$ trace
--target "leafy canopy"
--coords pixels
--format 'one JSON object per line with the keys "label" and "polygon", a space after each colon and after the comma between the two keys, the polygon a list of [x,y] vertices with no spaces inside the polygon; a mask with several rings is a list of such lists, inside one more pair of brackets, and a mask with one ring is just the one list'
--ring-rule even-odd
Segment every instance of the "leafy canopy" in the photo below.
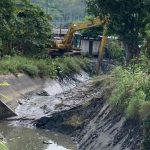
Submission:
{"label": "leafy canopy", "polygon": [[149,20],[150,5],[150,1],[148,0],[86,0],[86,1],[88,8],[88,12],[95,15],[96,16],[104,17],[105,16],[109,16],[111,20],[110,31],[113,33],[118,34],[122,41],[123,41],[126,48],[126,51],[128,51],[131,53],[129,57],[132,58],[132,57],[137,55],[138,53],[138,45],[140,44],[141,40],[145,27]]}
{"label": "leafy canopy", "polygon": [[0,28],[0,46],[1,54],[6,54],[11,55],[16,49],[24,53],[41,53],[50,42],[51,33],[51,29],[50,20],[49,16],[44,13],[40,7],[34,5],[28,0],[15,0],[17,1],[9,0],[4,0],[0,1],[0,17],[1,21]]}

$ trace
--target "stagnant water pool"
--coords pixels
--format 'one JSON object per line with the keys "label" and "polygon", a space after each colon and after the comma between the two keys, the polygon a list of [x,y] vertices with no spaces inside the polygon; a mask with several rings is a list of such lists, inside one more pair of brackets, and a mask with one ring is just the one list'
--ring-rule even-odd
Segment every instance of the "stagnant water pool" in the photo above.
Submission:
{"label": "stagnant water pool", "polygon": [[[82,98],[81,98],[77,95],[77,99],[71,99],[72,95],[80,94],[82,94],[81,93],[77,91],[82,91],[85,85],[84,83],[90,79],[89,75],[83,71],[82,71],[78,74],[74,76],[74,80],[72,79],[67,79],[67,78],[62,81],[47,79],[44,86],[42,91],[46,91],[49,96],[43,96],[39,94],[35,93],[26,98],[21,100],[22,104],[17,107],[15,111],[19,118],[29,118],[29,120],[32,118],[36,119],[40,119],[40,118],[51,114],[58,111],[62,111],[62,107],[60,106],[64,106],[63,110],[69,109],[73,106],[81,103],[82,102]],[[10,126],[8,123],[0,123],[0,133],[4,138],[7,142],[10,149],[11,150],[77,150],[76,146],[73,142],[71,138],[71,137],[58,133],[54,133],[47,130],[43,130],[32,128],[24,128],[24,123],[22,126],[20,123],[14,121],[12,124],[12,121]],[[25,121],[25,126],[26,126],[30,127],[30,123],[26,122]],[[69,100],[68,102],[68,98],[69,96]]]}
{"label": "stagnant water pool", "polygon": [[9,125],[5,123],[0,123],[0,132],[5,140],[6,140],[10,149],[11,150],[77,150],[76,146],[75,145],[72,141],[71,137],[57,133],[51,132],[47,130],[41,130],[33,128],[34,129],[21,127],[16,127]]}

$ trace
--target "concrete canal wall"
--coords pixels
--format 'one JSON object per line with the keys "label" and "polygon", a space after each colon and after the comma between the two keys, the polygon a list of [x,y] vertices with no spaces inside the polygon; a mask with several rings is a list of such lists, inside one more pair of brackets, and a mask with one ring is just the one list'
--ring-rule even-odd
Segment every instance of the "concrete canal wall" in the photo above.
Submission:
{"label": "concrete canal wall", "polygon": [[24,95],[32,91],[34,91],[42,87],[44,83],[44,79],[38,78],[32,78],[24,74],[20,74],[16,76],[11,74],[9,75],[1,75],[0,78],[0,119],[11,116],[13,116],[16,114],[13,111],[16,107],[18,104],[18,102],[19,98],[23,98]]}

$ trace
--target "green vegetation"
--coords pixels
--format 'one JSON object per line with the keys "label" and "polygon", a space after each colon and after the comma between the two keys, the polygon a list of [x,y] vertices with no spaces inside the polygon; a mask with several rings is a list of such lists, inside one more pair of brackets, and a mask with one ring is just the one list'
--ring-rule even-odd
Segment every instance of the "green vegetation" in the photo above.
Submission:
{"label": "green vegetation", "polygon": [[119,46],[119,41],[114,39],[115,40],[111,39],[109,42],[108,50],[109,56],[111,59],[117,59],[118,61],[122,61],[123,63],[124,52],[120,45]]}
{"label": "green vegetation", "polygon": [[93,79],[93,85],[96,87],[101,87],[101,86],[105,87],[109,86],[111,88],[113,86],[114,82],[113,81],[113,77],[110,75],[102,75],[100,76],[95,76]]}
{"label": "green vegetation", "polygon": [[82,117],[77,115],[72,115],[74,116],[70,116],[72,117],[68,119],[65,123],[67,125],[74,126],[72,127],[77,127],[81,126],[84,122],[83,118]]}
{"label": "green vegetation", "polygon": [[0,150],[9,150],[7,146],[1,141],[0,142]]}
{"label": "green vegetation", "polygon": [[126,59],[127,63],[133,58],[138,56],[141,50],[139,46],[141,43],[145,38],[145,33],[144,33],[147,23],[149,23],[150,2],[150,1],[146,0],[129,0],[131,1],[125,0],[86,0],[87,5],[89,13],[102,18],[109,16],[111,22],[109,26],[109,33],[117,35],[122,41],[124,45],[125,49]]}
{"label": "green vegetation", "polygon": [[[0,74],[6,74],[11,73],[16,74],[20,72],[25,73],[33,77],[38,75],[42,76],[48,76],[52,78],[58,76],[62,77],[71,75],[79,72],[81,68],[87,70],[89,65],[88,61],[83,58],[71,58],[71,57],[51,59],[46,56],[47,55],[46,48],[51,46],[51,31],[52,27],[50,23],[52,18],[47,14],[38,6],[34,4],[29,0],[2,0],[0,3],[0,16],[1,21],[0,28],[0,59],[1,57],[0,64]],[[54,4],[56,6],[61,4],[68,3],[69,5],[69,1],[65,0],[64,3],[58,3],[54,1],[50,3],[50,1],[46,1],[40,4],[45,7],[44,8]],[[81,1],[76,1],[72,0],[71,5],[70,6],[66,5],[72,10],[72,5],[81,3]],[[37,1],[33,1],[34,3],[39,2]]]}
{"label": "green vegetation", "polygon": [[40,6],[44,9],[46,13],[52,16],[52,20],[54,24],[58,27],[59,27],[61,23],[61,25],[65,26],[74,21],[82,20],[84,18],[85,14],[86,7],[84,1],[82,0],[32,0],[32,1]]}
{"label": "green vegetation", "polygon": [[117,111],[124,112],[127,118],[132,119],[140,119],[142,120],[146,118],[150,113],[150,88],[150,74],[149,76],[150,69],[150,65],[147,59],[146,61],[142,61],[139,65],[135,64],[127,68],[119,67],[116,68],[113,73],[114,78],[115,82],[115,87],[113,90],[110,100],[110,102],[113,108],[117,110]]}
{"label": "green vegetation", "polygon": [[[98,38],[98,36],[103,34],[103,27],[102,26],[99,26],[95,27],[84,29],[81,30],[81,33],[83,37],[96,38]],[[85,22],[89,21],[93,19],[93,16],[85,16],[84,20]]]}
{"label": "green vegetation", "polygon": [[15,53],[19,53],[31,55],[39,54],[43,53],[48,44],[50,44],[51,32],[51,26],[49,22],[50,21],[50,17],[45,14],[40,7],[34,5],[29,2],[31,1],[25,0],[18,0],[14,1],[10,0],[4,0],[0,1],[0,16],[1,21],[0,28],[0,54],[1,56],[6,55],[12,55]]}
{"label": "green vegetation", "polygon": [[112,108],[116,111],[125,115],[127,119],[144,121],[149,115],[150,117],[150,62],[147,58],[143,56],[140,60],[139,58],[139,63],[133,61],[128,67],[125,67],[119,66],[114,69],[111,75],[105,75],[97,76],[93,78],[93,85],[98,88],[101,87],[105,88],[106,91],[108,96],[109,102]]}
{"label": "green vegetation", "polygon": [[63,77],[67,76],[71,76],[76,73],[80,73],[78,72],[82,69],[87,71],[90,69],[89,66],[89,61],[85,58],[80,57],[76,58],[72,57],[68,57],[52,59],[48,58],[44,59],[39,59],[26,57],[20,56],[16,56],[12,57],[7,57],[0,60],[1,67],[0,68],[0,74],[6,74],[11,73],[15,74],[20,73],[25,73],[33,77],[38,76],[39,76],[43,77],[48,76],[52,78],[56,78],[58,76],[63,78]]}

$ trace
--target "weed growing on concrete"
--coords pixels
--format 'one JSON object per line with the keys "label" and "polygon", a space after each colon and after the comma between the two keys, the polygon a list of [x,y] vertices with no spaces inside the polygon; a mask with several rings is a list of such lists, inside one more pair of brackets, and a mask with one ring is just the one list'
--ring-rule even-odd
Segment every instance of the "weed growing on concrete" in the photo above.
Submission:
{"label": "weed growing on concrete", "polygon": [[45,77],[47,76],[48,77],[52,78],[70,76],[76,73],[80,73],[78,72],[82,69],[87,71],[90,67],[89,61],[85,58],[79,57],[68,57],[52,59],[51,58],[41,59],[32,58],[20,56],[13,56],[15,57],[10,57],[4,58],[1,60],[0,61],[1,66],[0,67],[0,74],[7,74],[11,73],[15,74],[20,73],[24,73],[29,75],[32,77],[38,76]]}

